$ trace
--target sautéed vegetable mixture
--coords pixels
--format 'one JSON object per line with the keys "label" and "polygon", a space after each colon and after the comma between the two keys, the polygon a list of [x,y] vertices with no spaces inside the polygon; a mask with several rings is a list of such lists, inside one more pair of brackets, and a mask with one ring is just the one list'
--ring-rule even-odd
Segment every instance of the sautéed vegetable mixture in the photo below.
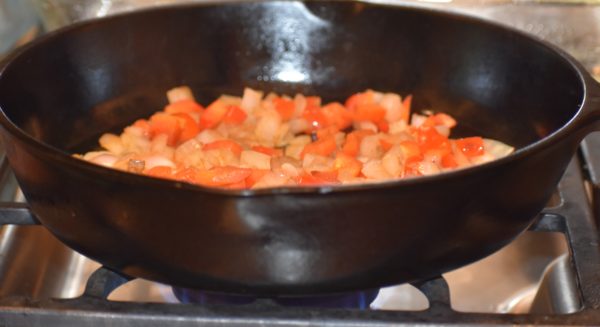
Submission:
{"label": "saut\u00e9ed vegetable mixture", "polygon": [[321,97],[298,95],[291,97],[271,93],[265,96],[261,91],[245,88],[242,97],[224,95],[205,107],[196,102],[190,88],[183,86],[167,91],[168,105],[148,119],[140,119],[124,129],[121,135],[105,134],[98,140],[103,151],[95,151],[76,156],[93,163],[125,171],[212,187],[236,189],[377,182],[433,174],[484,163],[510,154],[515,149],[501,142],[476,136],[457,139],[450,138],[450,131],[456,124],[455,118],[443,113],[427,112],[420,114],[410,112],[411,96],[402,97],[393,93],[383,93],[370,90],[352,95],[344,102],[321,103]]}

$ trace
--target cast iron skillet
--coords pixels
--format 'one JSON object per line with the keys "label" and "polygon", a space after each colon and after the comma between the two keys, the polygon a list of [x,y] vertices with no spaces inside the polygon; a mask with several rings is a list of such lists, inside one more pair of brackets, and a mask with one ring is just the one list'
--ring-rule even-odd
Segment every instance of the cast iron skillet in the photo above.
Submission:
{"label": "cast iron skillet", "polygon": [[[0,76],[1,131],[8,157],[32,211],[47,228],[70,247],[120,272],[180,286],[225,292],[283,295],[335,292],[376,287],[431,277],[481,258],[501,248],[528,227],[547,202],[582,137],[598,126],[600,115],[600,89],[580,65],[559,50],[512,30],[471,18],[427,10],[342,2],[290,2],[207,4],[161,8],[79,24],[50,35],[15,53],[2,66]],[[370,185],[310,188],[284,188],[256,191],[225,191],[138,176],[99,167],[68,156],[74,151],[82,151],[104,131],[116,130],[163,107],[167,88],[190,84],[202,104],[222,93],[240,94],[244,86],[279,92],[325,95],[327,100],[340,99],[367,88],[415,95],[418,108],[432,108],[455,115],[465,129],[517,146],[517,152],[493,163],[436,176]]]}

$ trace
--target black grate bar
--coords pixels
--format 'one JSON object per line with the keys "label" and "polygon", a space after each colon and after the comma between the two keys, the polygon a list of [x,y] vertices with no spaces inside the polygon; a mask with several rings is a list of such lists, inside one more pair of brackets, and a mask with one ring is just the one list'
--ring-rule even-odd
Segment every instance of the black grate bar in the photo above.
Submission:
{"label": "black grate bar", "polygon": [[27,204],[26,203],[12,202],[0,202],[0,225],[6,225],[10,224],[17,225],[36,225],[40,224],[36,217],[31,213]]}

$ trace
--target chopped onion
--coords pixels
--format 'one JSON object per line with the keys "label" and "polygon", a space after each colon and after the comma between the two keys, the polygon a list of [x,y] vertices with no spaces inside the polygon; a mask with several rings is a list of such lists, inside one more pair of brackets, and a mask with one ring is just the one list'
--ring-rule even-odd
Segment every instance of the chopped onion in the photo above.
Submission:
{"label": "chopped onion", "polygon": [[260,142],[268,146],[273,146],[275,143],[279,133],[279,129],[281,125],[281,118],[277,112],[273,111],[264,114],[259,120],[256,127],[255,132],[256,136]]}
{"label": "chopped onion", "polygon": [[391,93],[387,93],[382,96],[380,103],[382,107],[386,109],[386,113],[385,118],[387,122],[391,123],[396,122],[401,120],[402,116],[403,108],[400,96],[396,94]]}
{"label": "chopped onion", "polygon": [[323,156],[311,154],[306,154],[303,159],[302,166],[307,172],[319,171],[324,172],[333,171],[334,167],[335,160],[331,158]]}
{"label": "chopped onion", "polygon": [[241,152],[240,160],[240,164],[246,167],[258,169],[269,170],[271,169],[271,156],[256,151],[246,150]]}
{"label": "chopped onion", "polygon": [[439,166],[432,162],[424,161],[423,161],[418,164],[417,168],[420,173],[424,175],[431,175],[436,174],[441,172],[441,170]]}
{"label": "chopped onion", "polygon": [[380,158],[383,151],[380,141],[379,135],[368,135],[363,138],[360,144],[360,149],[359,151],[360,155],[369,158]]}
{"label": "chopped onion", "polygon": [[84,155],[82,159],[86,160],[99,165],[109,167],[113,167],[114,163],[118,160],[117,156],[105,151],[100,151],[96,152],[90,152]]}
{"label": "chopped onion", "polygon": [[514,148],[502,142],[490,139],[483,139],[485,151],[491,155],[496,159],[504,157],[514,152]]}
{"label": "chopped onion", "polygon": [[263,94],[263,92],[256,91],[252,89],[248,88],[245,88],[244,90],[242,99],[240,107],[244,110],[247,114],[252,112],[254,108],[255,108],[260,104]]}
{"label": "chopped onion", "polygon": [[159,155],[152,155],[154,156],[149,156],[144,158],[145,165],[145,169],[151,169],[157,166],[168,166],[166,167],[176,168],[176,166],[173,161],[163,156]]}
{"label": "chopped onion", "polygon": [[382,164],[381,160],[370,160],[364,164],[362,170],[361,169],[362,174],[368,178],[373,179],[381,180],[382,179],[388,179],[391,177]]}
{"label": "chopped onion", "polygon": [[177,87],[167,91],[167,96],[169,103],[172,103],[183,100],[195,100],[192,92],[190,88],[186,86],[180,86],[182,87]]}
{"label": "chopped onion", "polygon": [[418,127],[420,126],[426,121],[427,117],[428,116],[422,115],[418,115],[420,114],[413,113],[411,117],[411,126]]}
{"label": "chopped onion", "polygon": [[383,157],[381,161],[383,166],[387,173],[393,177],[398,177],[402,176],[404,169],[404,156],[402,148],[399,146],[393,146]]}
{"label": "chopped onion", "polygon": [[222,134],[212,129],[205,129],[194,138],[202,144],[206,144],[211,143],[217,141],[226,139]]}
{"label": "chopped onion", "polygon": [[122,153],[125,149],[122,142],[120,137],[116,135],[108,133],[106,133],[100,137],[99,142],[102,147],[106,149],[110,152],[116,155],[118,155]]}

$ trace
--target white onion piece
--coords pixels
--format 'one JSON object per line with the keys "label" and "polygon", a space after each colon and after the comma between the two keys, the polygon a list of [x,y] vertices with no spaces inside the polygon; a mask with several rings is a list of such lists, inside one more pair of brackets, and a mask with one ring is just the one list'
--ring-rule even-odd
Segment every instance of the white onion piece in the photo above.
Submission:
{"label": "white onion piece", "polygon": [[385,120],[390,123],[396,122],[401,120],[402,116],[403,108],[400,96],[396,94],[391,93],[385,93],[382,97],[380,104],[386,111]]}
{"label": "white onion piece", "polygon": [[205,129],[194,138],[202,144],[206,144],[211,143],[217,141],[226,139],[223,135],[216,131],[212,129]]}
{"label": "white onion piece", "polygon": [[381,161],[383,166],[387,173],[393,177],[399,177],[403,175],[404,169],[404,156],[402,148],[399,146],[393,146],[383,157]]}
{"label": "white onion piece", "polygon": [[425,161],[421,161],[417,166],[418,171],[422,174],[425,175],[431,175],[440,173],[441,170],[439,166],[432,162]]}
{"label": "white onion piece", "polygon": [[172,103],[183,100],[195,100],[192,92],[190,88],[186,86],[180,86],[182,87],[177,87],[167,91],[167,96],[169,103]]}
{"label": "white onion piece", "polygon": [[300,117],[304,111],[307,102],[305,97],[301,94],[297,94],[294,98],[295,110],[293,116],[294,117]]}
{"label": "white onion piece", "polygon": [[92,162],[96,164],[101,165],[107,167],[113,167],[118,158],[116,156],[109,154],[104,154],[93,158],[91,161]]}
{"label": "white onion piece", "polygon": [[166,166],[171,168],[175,168],[176,166],[173,161],[165,157],[158,155],[152,155],[154,156],[149,156],[144,158],[145,164],[145,168],[146,170],[151,169],[158,166]]}
{"label": "white onion piece", "polygon": [[285,149],[285,155],[293,158],[299,160],[301,156],[301,154],[305,146],[304,144],[289,144]]}
{"label": "white onion piece", "polygon": [[121,154],[125,149],[122,142],[120,137],[116,135],[108,133],[104,134],[100,137],[99,142],[102,147],[106,149],[110,152],[117,155]]}
{"label": "white onion piece", "polygon": [[246,150],[241,152],[240,160],[240,164],[247,167],[251,168],[269,170],[271,169],[271,156],[265,154],[257,151]]}
{"label": "white onion piece", "polygon": [[359,152],[360,156],[363,156],[369,158],[380,158],[382,154],[383,150],[380,141],[379,135],[368,135],[363,138],[360,144]]}
{"label": "white onion piece", "polygon": [[391,177],[382,164],[381,160],[370,160],[364,164],[362,170],[361,169],[362,174],[368,178],[373,179],[381,180],[382,179],[388,179]]}
{"label": "white onion piece", "polygon": [[174,157],[175,161],[182,163],[184,167],[195,166],[202,168],[211,168],[204,165],[204,153],[202,150],[202,145],[197,139],[192,139],[187,141],[182,144],[175,150]]}
{"label": "white onion piece", "polygon": [[408,125],[405,121],[401,120],[394,122],[389,124],[389,131],[387,131],[391,134],[395,134],[405,132],[408,126]]}
{"label": "white onion piece", "polygon": [[427,116],[422,115],[414,113],[413,113],[411,117],[411,126],[418,127],[420,126],[426,121],[427,117]]}
{"label": "white onion piece", "polygon": [[260,104],[263,94],[263,92],[256,91],[252,89],[248,88],[245,88],[243,94],[242,100],[240,105],[241,109],[245,111],[247,114],[252,112],[254,108],[255,108]]}
{"label": "white onion piece", "polygon": [[436,125],[434,127],[439,134],[445,136],[445,137],[449,137],[450,133],[451,132],[449,127],[444,125]]}
{"label": "white onion piece", "polygon": [[152,139],[151,146],[151,152],[156,153],[163,153],[168,146],[167,144],[168,140],[168,135],[164,134],[160,134],[156,136]]}
{"label": "white onion piece", "polygon": [[300,169],[297,167],[289,163],[285,163],[281,165],[281,172],[285,175],[291,178],[294,178],[300,176]]}
{"label": "white onion piece", "polygon": [[486,163],[491,161],[495,160],[494,156],[488,153],[484,153],[483,155],[472,157],[470,158],[470,162],[475,165]]}
{"label": "white onion piece", "polygon": [[294,158],[287,156],[276,156],[271,158],[270,162],[271,170],[274,172],[279,173],[283,173],[289,176],[284,170],[284,166],[290,166],[295,168],[298,172],[301,168],[303,164],[298,160]]}
{"label": "white onion piece", "polygon": [[289,129],[291,133],[296,134],[306,131],[310,126],[309,122],[306,119],[302,118],[297,118],[295,119],[291,119],[289,122]]}
{"label": "white onion piece", "polygon": [[502,142],[496,140],[488,139],[483,139],[484,147],[485,152],[497,159],[504,157],[514,152],[515,148],[508,145]]}
{"label": "white onion piece", "polygon": [[376,133],[378,132],[378,127],[373,122],[367,121],[361,121],[359,122],[354,122],[353,124],[353,128],[356,130],[370,130]]}
{"label": "white onion piece", "polygon": [[272,146],[276,142],[281,124],[281,118],[279,114],[275,111],[270,111],[272,112],[265,113],[259,120],[256,127],[255,132],[257,139],[262,143],[268,146]]}
{"label": "white onion piece", "polygon": [[308,172],[318,171],[323,172],[327,172],[333,170],[334,166],[335,160],[331,158],[323,156],[311,154],[309,153],[304,156],[302,163],[302,167]]}

